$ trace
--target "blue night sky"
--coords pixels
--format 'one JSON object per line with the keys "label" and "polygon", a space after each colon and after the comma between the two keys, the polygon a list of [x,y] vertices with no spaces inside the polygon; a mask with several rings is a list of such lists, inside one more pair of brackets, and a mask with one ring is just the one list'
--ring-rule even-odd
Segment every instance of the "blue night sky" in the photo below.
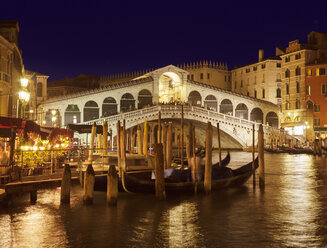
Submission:
{"label": "blue night sky", "polygon": [[307,34],[312,30],[327,32],[327,1],[317,1],[305,4],[299,1],[134,1],[124,0],[118,1],[72,1],[68,0],[64,1],[47,0],[39,1],[24,1],[10,0],[1,7],[1,20],[18,20],[20,24],[20,36],[19,45],[22,50],[25,68],[30,70],[39,72],[50,76],[49,81],[70,77],[74,77],[82,73],[96,75],[104,75],[112,73],[128,72],[205,59],[228,63],[229,68],[254,62],[258,59],[258,48],[264,48],[266,57],[275,56],[275,46],[287,46],[288,42],[297,39],[302,43],[306,42]]}

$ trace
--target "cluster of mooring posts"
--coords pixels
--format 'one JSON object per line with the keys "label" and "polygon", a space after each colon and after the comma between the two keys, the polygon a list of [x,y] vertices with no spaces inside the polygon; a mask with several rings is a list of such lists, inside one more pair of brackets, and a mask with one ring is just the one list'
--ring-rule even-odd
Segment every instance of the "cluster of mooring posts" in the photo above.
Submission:
{"label": "cluster of mooring posts", "polygon": [[[162,123],[160,110],[158,116],[158,135],[157,144],[154,144],[154,155],[148,154],[148,122],[144,121],[144,133],[142,142],[140,125],[137,128],[137,154],[141,155],[145,155],[150,165],[155,171],[155,194],[157,199],[162,200],[166,198],[164,174],[164,169],[172,167],[172,140],[173,131],[172,122],[166,122]],[[107,204],[112,205],[117,205],[119,177],[121,178],[123,188],[128,192],[124,184],[124,173],[126,173],[126,127],[125,120],[121,123],[118,119],[117,124],[117,167],[109,163],[109,157],[104,157],[104,162],[109,165],[107,175]],[[192,177],[195,195],[198,190],[198,185],[201,179],[199,174],[201,157],[196,152],[196,144],[195,127],[190,121],[186,138],[186,151],[188,166],[192,166]],[[95,179],[95,172],[92,165],[93,161],[93,155],[96,132],[96,124],[94,123],[92,127],[90,143],[90,147],[86,170],[83,176],[83,202],[86,204],[92,204],[94,191]],[[208,122],[206,126],[205,157],[204,192],[208,195],[211,191],[212,183],[212,152],[213,128],[211,122]],[[30,192],[31,203],[35,203],[37,198],[37,189],[43,188],[42,185],[53,182],[57,183],[61,180],[46,180],[43,182],[27,182],[8,184],[7,192],[16,192],[14,188],[20,187],[21,192]],[[264,136],[262,123],[258,129],[258,151],[259,173],[259,186],[263,189],[265,184],[264,165]],[[70,192],[72,179],[70,165],[65,164],[61,181],[61,203],[65,204],[70,202]],[[183,108],[182,106],[181,117],[180,140],[178,149],[178,155],[180,155],[180,165],[184,167],[184,123]],[[108,155],[108,125],[106,121],[103,124],[103,155]],[[253,185],[255,186],[256,182],[255,177],[255,125],[253,125],[252,167],[253,175]],[[221,151],[220,132],[219,123],[217,123],[219,163],[222,167]],[[135,135],[129,135],[131,142],[135,143]],[[129,150],[135,152],[132,145]]]}

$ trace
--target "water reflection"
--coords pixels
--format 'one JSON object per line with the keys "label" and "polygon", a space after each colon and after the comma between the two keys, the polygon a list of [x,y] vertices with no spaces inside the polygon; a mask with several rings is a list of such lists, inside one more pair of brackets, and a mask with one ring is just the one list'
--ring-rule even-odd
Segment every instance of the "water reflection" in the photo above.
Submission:
{"label": "water reflection", "polygon": [[[252,179],[243,187],[222,190],[207,196],[202,195],[194,196],[168,196],[167,201],[163,202],[156,201],[154,195],[140,195],[120,194],[117,207],[107,207],[106,202],[106,194],[102,192],[96,192],[93,206],[84,206],[81,197],[82,192],[79,186],[73,187],[70,205],[60,206],[60,194],[59,189],[39,191],[37,205],[28,204],[28,195],[24,196],[9,209],[0,209],[0,247],[325,247],[327,243],[327,159],[313,157],[305,155],[265,154],[266,168],[266,187],[263,194],[258,187],[252,188]],[[251,153],[232,152],[232,168],[251,160]]]}

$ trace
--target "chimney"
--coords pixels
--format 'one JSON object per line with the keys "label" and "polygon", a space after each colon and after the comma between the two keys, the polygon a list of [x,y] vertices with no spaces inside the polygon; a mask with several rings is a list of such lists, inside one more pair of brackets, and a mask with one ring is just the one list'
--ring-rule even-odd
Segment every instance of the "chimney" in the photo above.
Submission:
{"label": "chimney", "polygon": [[259,57],[258,61],[260,61],[258,62],[263,61],[264,57],[264,50],[263,49],[259,49],[259,54],[258,59]]}

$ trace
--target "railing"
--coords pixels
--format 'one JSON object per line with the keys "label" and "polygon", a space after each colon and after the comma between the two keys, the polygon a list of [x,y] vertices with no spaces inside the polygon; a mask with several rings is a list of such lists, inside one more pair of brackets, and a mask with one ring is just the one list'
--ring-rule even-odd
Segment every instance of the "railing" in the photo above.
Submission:
{"label": "railing", "polygon": [[[180,115],[181,111],[181,105],[157,105],[159,106],[154,106],[129,112],[119,114],[86,122],[84,123],[91,125],[95,122],[100,125],[107,120],[108,124],[112,124],[120,120],[124,120],[128,121],[132,119],[141,117],[147,120],[151,114],[156,116],[160,110],[163,117],[167,116]],[[259,123],[248,120],[243,119],[233,116],[224,114],[214,111],[205,109],[200,107],[192,106],[184,106],[184,113],[186,118],[188,115],[197,116],[201,118],[209,118],[215,120],[213,121],[226,122],[232,124],[241,125],[247,128],[252,128],[253,124],[258,128]],[[276,131],[280,129],[274,128],[266,125],[262,125],[268,130],[274,130]]]}

